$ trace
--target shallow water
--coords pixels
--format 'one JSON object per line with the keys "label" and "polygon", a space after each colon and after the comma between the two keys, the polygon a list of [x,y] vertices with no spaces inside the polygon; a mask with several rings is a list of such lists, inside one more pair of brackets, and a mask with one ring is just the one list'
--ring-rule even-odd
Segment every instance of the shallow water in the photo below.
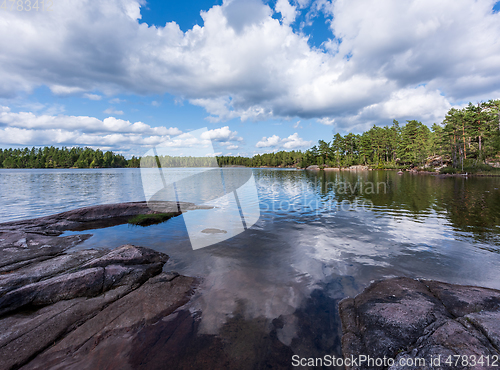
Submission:
{"label": "shallow water", "polygon": [[[111,248],[127,243],[145,246],[167,253],[171,257],[165,269],[203,278],[202,286],[190,309],[202,312],[197,334],[222,334],[238,317],[239,322],[254,323],[264,333],[274,333],[278,341],[294,353],[306,356],[340,353],[340,327],[336,305],[341,298],[357,294],[373,280],[394,276],[418,277],[455,283],[477,285],[500,289],[500,280],[497,273],[500,260],[500,178],[439,178],[427,175],[397,174],[393,171],[335,172],[318,172],[271,169],[254,169],[261,217],[254,226],[230,239],[198,250],[192,249],[183,217],[205,220],[210,210],[189,211],[164,223],[144,228],[126,225],[89,231],[94,235],[78,248]],[[127,170],[0,171],[0,221],[39,216],[93,204],[144,200],[139,170]],[[226,225],[229,230],[241,219],[233,216]],[[226,204],[215,202],[218,211],[225,211]],[[243,196],[242,202],[250,203],[255,200]]]}

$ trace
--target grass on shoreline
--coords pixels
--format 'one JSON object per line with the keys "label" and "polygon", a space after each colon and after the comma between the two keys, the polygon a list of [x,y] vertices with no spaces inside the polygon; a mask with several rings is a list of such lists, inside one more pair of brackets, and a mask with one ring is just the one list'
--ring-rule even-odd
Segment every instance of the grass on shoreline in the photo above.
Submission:
{"label": "grass on shoreline", "polygon": [[440,170],[440,174],[463,174],[468,173],[466,174],[485,175],[500,175],[500,168],[497,168],[484,164],[476,166],[464,166],[463,170],[460,168],[446,167]]}
{"label": "grass on shoreline", "polygon": [[173,217],[180,215],[180,213],[176,212],[170,213],[163,213],[147,214],[143,214],[137,215],[128,220],[128,223],[131,224],[145,227],[150,225],[162,223],[168,220]]}

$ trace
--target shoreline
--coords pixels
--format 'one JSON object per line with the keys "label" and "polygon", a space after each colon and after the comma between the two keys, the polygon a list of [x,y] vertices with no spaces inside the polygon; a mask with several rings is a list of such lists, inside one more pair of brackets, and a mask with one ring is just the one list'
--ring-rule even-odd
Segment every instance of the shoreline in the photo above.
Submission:
{"label": "shoreline", "polygon": [[[310,166],[306,168],[271,166],[250,167],[239,165],[231,165],[229,166],[222,166],[218,168],[239,168],[262,169],[277,169],[303,171],[324,171],[329,172],[358,171],[400,171],[415,174],[423,174],[441,177],[500,177],[500,174],[490,174],[482,172],[480,173],[466,173],[444,174],[438,172],[428,171],[418,171],[395,169],[392,168],[388,169],[378,169],[360,165],[359,166],[343,167],[330,167],[320,168],[317,166]],[[0,168],[0,171],[5,170],[21,170],[25,171],[34,170],[94,170],[121,169],[119,170],[128,169],[141,169],[138,167],[114,167],[92,168],[83,168],[70,167],[66,168]],[[193,168],[191,167],[171,167],[174,168]],[[352,168],[350,167],[367,167],[365,168]],[[310,167],[317,167],[319,168],[308,168]]]}
{"label": "shoreline", "polygon": [[[109,368],[121,368],[129,366],[127,358],[117,358],[117,354],[133,354],[133,348],[125,349],[132,338],[148,339],[147,330],[162,320],[170,321],[170,326],[180,325],[174,314],[190,301],[200,283],[199,279],[162,271],[170,256],[151,249],[127,244],[113,249],[87,249],[72,252],[71,248],[89,238],[91,234],[59,236],[66,230],[106,227],[114,224],[125,223],[132,216],[152,213],[145,202],[132,202],[81,208],[54,215],[27,220],[15,221],[0,224],[0,325],[0,361],[3,369],[43,369],[55,367],[101,368],[105,362]],[[182,210],[198,209],[193,203],[182,203]],[[177,202],[165,202],[162,207],[177,209]],[[90,349],[86,343],[94,343]]]}
{"label": "shoreline", "polygon": [[[476,173],[465,173],[447,174],[443,174],[438,172],[428,171],[407,170],[403,171],[399,169],[383,169],[361,168],[338,168],[328,167],[326,168],[306,168],[300,170],[315,171],[333,171],[337,172],[348,171],[398,171],[398,172],[415,174],[424,175],[429,175],[441,177],[500,177],[500,174]],[[352,167],[358,167],[357,165]],[[361,167],[366,167],[365,165]]]}
{"label": "shoreline", "polygon": [[133,216],[155,214],[159,212],[168,213],[176,213],[180,207],[181,212],[199,209],[206,209],[206,206],[198,206],[192,203],[186,202],[149,202],[141,201],[89,206],[75,209],[51,215],[28,219],[9,221],[0,223],[0,232],[14,231],[53,236],[61,235],[65,231],[83,231],[91,229],[105,228],[127,223]]}

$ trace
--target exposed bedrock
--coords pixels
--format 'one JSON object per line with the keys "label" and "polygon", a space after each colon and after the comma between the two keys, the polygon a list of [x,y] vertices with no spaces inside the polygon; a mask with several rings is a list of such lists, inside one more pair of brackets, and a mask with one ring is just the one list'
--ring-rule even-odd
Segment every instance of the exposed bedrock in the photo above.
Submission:
{"label": "exposed bedrock", "polygon": [[158,212],[171,213],[176,213],[180,208],[181,212],[197,209],[206,209],[212,207],[200,206],[186,202],[156,201],[158,202],[133,202],[101,205],[85,207],[53,215],[33,219],[0,223],[0,232],[10,232],[15,231],[22,232],[37,233],[45,235],[59,235],[66,230],[81,230],[106,227],[126,223],[131,217],[144,214],[150,214]]}
{"label": "exposed bedrock", "polygon": [[[80,255],[71,253],[71,257],[63,256],[58,259],[51,259],[62,254],[67,250],[89,238],[91,234],[60,236],[65,230],[85,230],[111,226],[125,223],[133,217],[138,215],[155,213],[146,202],[132,202],[115,204],[101,205],[82,208],[58,214],[34,219],[0,223],[0,274],[32,265],[38,265],[39,274],[56,273],[58,269],[69,269],[71,264],[77,264],[93,256],[96,251],[83,251]],[[156,202],[161,206],[163,211],[173,213],[177,212],[178,202]],[[23,277],[24,273],[22,271],[10,279],[18,279],[18,284],[23,285],[37,281],[36,274],[27,279]],[[179,202],[182,211],[204,208],[190,203]],[[5,293],[5,285],[0,288],[0,294]],[[48,259],[52,260],[46,264],[39,264]],[[15,281],[11,281],[10,285],[15,285]],[[49,272],[43,272],[48,268]]]}
{"label": "exposed bedrock", "polygon": [[[441,358],[440,369],[451,369],[472,368],[455,363],[455,355],[466,356],[470,359],[489,356],[490,366],[485,362],[472,367],[476,369],[490,369],[492,356],[500,356],[500,291],[486,288],[448,284],[441,282],[400,277],[375,282],[354,298],[347,298],[340,302],[339,309],[342,322],[342,350],[344,358],[357,358],[362,355],[376,359],[385,357],[395,359],[394,366],[375,366],[367,362],[347,368],[357,369],[436,369],[436,365],[431,366],[431,359]],[[412,360],[423,357],[427,366],[399,366],[407,363],[403,360]],[[450,357],[454,360],[452,364],[444,362]]]}
{"label": "exposed bedrock", "polygon": [[[44,254],[44,259],[23,265],[10,264],[10,269],[0,274],[0,369],[13,369],[25,366],[32,368],[100,368],[99,363],[104,358],[111,358],[117,355],[117,345],[124,345],[138,327],[150,325],[170,314],[189,300],[196,283],[195,279],[181,276],[175,273],[162,272],[163,266],[168,259],[167,255],[145,248],[129,245],[125,245],[112,250],[88,250],[71,253]],[[30,240],[17,241],[17,245],[26,243],[30,249]],[[0,249],[2,255],[14,252]]]}

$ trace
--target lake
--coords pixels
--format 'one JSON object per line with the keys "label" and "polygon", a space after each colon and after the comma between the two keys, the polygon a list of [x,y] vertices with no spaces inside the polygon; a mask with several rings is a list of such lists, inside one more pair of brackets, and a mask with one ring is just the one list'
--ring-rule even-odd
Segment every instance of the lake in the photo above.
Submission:
{"label": "lake", "polygon": [[[192,312],[202,312],[199,334],[223,335],[236,320],[238,328],[250,338],[252,333],[274,333],[280,342],[302,356],[340,354],[340,326],[336,304],[340,299],[360,293],[372,280],[395,276],[405,276],[439,280],[451,283],[477,285],[499,289],[498,267],[500,263],[500,178],[462,177],[439,178],[435,176],[405,173],[399,176],[395,171],[360,171],[320,172],[279,169],[253,169],[261,217],[251,228],[229,239],[198,250],[192,250],[184,217],[206,217],[208,210],[189,211],[164,223],[147,227],[124,225],[81,232],[67,232],[63,235],[88,232],[94,235],[77,248],[111,248],[127,243],[149,247],[168,254],[171,258],[164,268],[187,275],[203,277],[203,282],[190,307]],[[145,200],[140,169],[72,170],[0,170],[0,222],[38,217],[90,205]]]}

